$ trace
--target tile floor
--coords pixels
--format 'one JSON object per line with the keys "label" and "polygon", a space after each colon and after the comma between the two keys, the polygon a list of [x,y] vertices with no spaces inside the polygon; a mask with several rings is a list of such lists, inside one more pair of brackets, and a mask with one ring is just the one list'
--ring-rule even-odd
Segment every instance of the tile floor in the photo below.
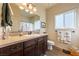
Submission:
{"label": "tile floor", "polygon": [[53,50],[50,51],[49,49],[46,53],[46,56],[70,56],[67,54],[63,53],[63,50],[57,47],[53,46]]}

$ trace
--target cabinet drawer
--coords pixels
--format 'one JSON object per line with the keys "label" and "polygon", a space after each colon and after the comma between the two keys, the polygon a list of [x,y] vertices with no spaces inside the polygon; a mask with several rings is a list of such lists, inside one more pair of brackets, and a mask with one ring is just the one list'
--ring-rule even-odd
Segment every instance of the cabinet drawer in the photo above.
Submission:
{"label": "cabinet drawer", "polygon": [[24,48],[28,47],[32,45],[35,45],[36,43],[37,42],[33,39],[25,42],[24,43]]}
{"label": "cabinet drawer", "polygon": [[0,55],[3,56],[8,56],[12,54],[13,53],[23,50],[23,43],[19,43],[5,47],[1,48],[0,51]]}
{"label": "cabinet drawer", "polygon": [[38,40],[38,44],[44,43],[44,41],[43,37],[40,37]]}
{"label": "cabinet drawer", "polygon": [[16,53],[11,53],[10,56],[23,56],[23,50],[19,50],[19,51],[14,52]]}
{"label": "cabinet drawer", "polygon": [[23,43],[19,43],[9,46],[9,49],[11,53],[14,53],[15,52],[23,49]]}

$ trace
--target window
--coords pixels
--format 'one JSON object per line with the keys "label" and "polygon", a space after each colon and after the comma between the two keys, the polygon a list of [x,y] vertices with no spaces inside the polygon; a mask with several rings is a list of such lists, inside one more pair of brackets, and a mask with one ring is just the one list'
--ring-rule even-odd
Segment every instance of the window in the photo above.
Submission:
{"label": "window", "polygon": [[76,16],[75,11],[76,10],[70,10],[72,11],[68,11],[64,13],[56,15],[55,18],[55,29],[60,29],[64,28],[68,29],[71,28],[75,28],[75,23],[76,19],[74,18],[76,18],[75,14]]}
{"label": "window", "polygon": [[26,31],[33,31],[33,24],[31,23],[26,23],[27,26]]}
{"label": "window", "polygon": [[27,31],[33,31],[33,24],[31,23],[21,22],[20,27],[20,31],[24,31],[22,32]]}
{"label": "window", "polygon": [[41,28],[41,22],[42,21],[38,20],[34,22],[34,30],[40,30]]}
{"label": "window", "polygon": [[56,16],[55,19],[55,25],[56,23],[55,28],[63,28],[64,26],[64,25],[63,21],[64,23],[63,14],[60,14]]}

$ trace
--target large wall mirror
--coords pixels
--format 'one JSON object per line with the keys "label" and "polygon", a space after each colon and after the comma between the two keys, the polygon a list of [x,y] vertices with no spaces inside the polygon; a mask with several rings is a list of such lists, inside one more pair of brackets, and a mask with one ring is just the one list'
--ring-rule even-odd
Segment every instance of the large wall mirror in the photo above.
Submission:
{"label": "large wall mirror", "polygon": [[31,15],[27,16],[27,19],[23,20],[20,21],[19,31],[25,32],[28,31],[40,32],[41,26],[40,16],[36,15],[32,14],[34,15],[29,14]]}
{"label": "large wall mirror", "polygon": [[41,28],[41,25],[40,16],[34,13],[32,14],[28,13],[24,10],[22,10],[15,4],[10,4],[11,8],[12,8],[13,14],[11,18],[12,18],[13,23],[12,30],[13,32],[20,31],[24,32],[27,31],[35,31],[39,32]]}
{"label": "large wall mirror", "polygon": [[[22,32],[29,31],[40,32],[41,27],[41,23],[40,16],[34,13],[34,14],[27,13],[25,10],[22,10],[18,7],[19,6],[14,3],[11,3],[9,4],[12,12],[11,17],[11,21],[12,19],[13,25],[11,27],[11,32],[15,32],[22,31]],[[1,21],[1,12],[2,4],[0,4],[0,23]],[[0,26],[1,26],[1,25],[0,24]]]}

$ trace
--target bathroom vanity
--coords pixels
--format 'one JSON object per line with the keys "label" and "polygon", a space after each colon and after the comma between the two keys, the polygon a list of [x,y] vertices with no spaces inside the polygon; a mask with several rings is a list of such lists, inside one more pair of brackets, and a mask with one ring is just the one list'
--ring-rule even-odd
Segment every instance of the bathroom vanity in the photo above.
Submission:
{"label": "bathroom vanity", "polygon": [[10,36],[6,39],[4,40],[0,39],[0,55],[3,56],[37,56],[44,55],[47,50],[47,39],[48,35],[46,34],[31,34],[33,35],[28,35],[18,36],[20,35],[14,36]]}

